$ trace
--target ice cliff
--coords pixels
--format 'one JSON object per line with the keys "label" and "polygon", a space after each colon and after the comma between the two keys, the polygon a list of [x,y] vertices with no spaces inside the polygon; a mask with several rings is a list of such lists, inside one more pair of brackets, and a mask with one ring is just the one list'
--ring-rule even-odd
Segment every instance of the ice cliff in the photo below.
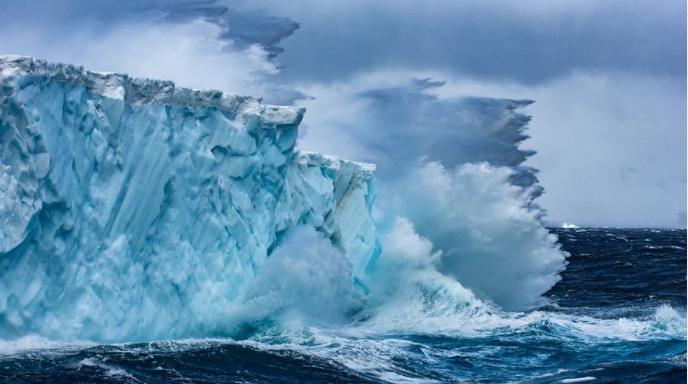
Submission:
{"label": "ice cliff", "polygon": [[293,149],[304,109],[263,105],[255,98],[178,88],[171,82],[138,79],[119,74],[94,73],[72,65],[56,64],[26,57],[2,56],[0,64],[0,338],[11,338],[33,333],[52,338],[84,338],[101,341],[146,340],[158,338],[208,336],[222,320],[226,308],[252,279],[288,229],[303,224],[316,228],[350,259],[352,279],[364,285],[366,272],[380,253],[378,234],[371,218],[374,167]]}

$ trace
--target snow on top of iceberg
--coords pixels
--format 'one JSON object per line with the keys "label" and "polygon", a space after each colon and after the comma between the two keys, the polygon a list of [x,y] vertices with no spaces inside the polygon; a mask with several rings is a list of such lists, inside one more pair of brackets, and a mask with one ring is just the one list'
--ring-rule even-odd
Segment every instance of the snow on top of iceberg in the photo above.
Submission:
{"label": "snow on top of iceberg", "polygon": [[277,126],[299,124],[306,109],[302,107],[262,105],[260,98],[248,96],[224,93],[218,90],[196,90],[176,86],[174,82],[131,77],[127,74],[89,71],[80,66],[51,62],[27,56],[5,55],[0,57],[0,81],[5,81],[21,77],[34,76],[49,77],[57,80],[84,87],[90,92],[114,99],[121,99],[130,104],[150,104],[177,105],[193,107],[214,107],[218,109],[238,113],[258,115],[264,123]]}

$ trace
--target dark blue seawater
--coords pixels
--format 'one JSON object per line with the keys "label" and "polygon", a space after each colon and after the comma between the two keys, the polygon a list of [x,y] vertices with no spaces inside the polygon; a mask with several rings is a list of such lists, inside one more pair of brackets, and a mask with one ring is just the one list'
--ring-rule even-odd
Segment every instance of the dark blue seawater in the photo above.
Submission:
{"label": "dark blue seawater", "polygon": [[[93,345],[85,343],[61,343],[35,339],[4,345],[0,354],[0,382],[85,383],[328,383],[406,382],[545,383],[686,383],[686,230],[624,229],[553,229],[564,249],[571,254],[561,280],[547,295],[552,303],[537,310],[525,313],[469,313],[459,317],[439,317],[426,332],[420,325],[408,332],[384,331],[371,320],[360,320],[349,328],[339,329],[311,327],[289,330],[259,327],[238,340],[185,340],[109,345]],[[439,300],[439,295],[427,294],[427,301]],[[425,318],[420,316],[413,325],[424,324]],[[463,304],[457,303],[451,308],[460,312]]]}

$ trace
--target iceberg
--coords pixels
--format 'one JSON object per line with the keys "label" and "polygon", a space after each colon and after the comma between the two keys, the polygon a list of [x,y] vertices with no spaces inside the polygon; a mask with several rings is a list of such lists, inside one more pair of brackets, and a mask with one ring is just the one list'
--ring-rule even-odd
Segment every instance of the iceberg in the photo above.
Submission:
{"label": "iceberg", "polygon": [[[489,100],[443,102],[441,110],[450,110],[451,127],[438,126],[419,144],[415,131],[428,115],[413,118],[396,140],[360,134],[361,140],[384,141],[390,150],[372,160],[384,165],[378,178],[375,166],[296,149],[303,107],[263,105],[259,98],[177,87],[173,82],[133,78],[123,74],[90,72],[80,67],[17,56],[0,56],[0,340],[36,337],[58,340],[120,342],[218,337],[243,338],[266,329],[287,324],[369,325],[386,329],[478,321],[473,316],[533,309],[548,302],[541,296],[559,280],[567,256],[541,222],[543,212],[533,201],[542,191],[532,170],[521,163],[533,152],[519,149],[529,117],[515,110],[528,102]],[[445,149],[455,144],[462,155],[454,161],[419,156],[435,141],[442,141]],[[435,110],[439,99],[421,97],[421,110]],[[376,119],[370,113],[359,116],[363,123]],[[410,150],[393,152],[396,145]]]}
{"label": "iceberg", "polygon": [[306,225],[316,229],[347,257],[351,265],[351,278],[365,289],[365,278],[381,252],[378,232],[370,215],[376,191],[373,184],[374,166],[294,149],[304,108],[264,105],[256,98],[176,87],[172,82],[132,78],[123,74],[89,72],[78,66],[51,63],[28,57],[0,56],[0,338],[15,338],[30,334],[57,339],[86,339],[105,342],[222,335],[226,309],[256,277],[257,272],[290,228]]}

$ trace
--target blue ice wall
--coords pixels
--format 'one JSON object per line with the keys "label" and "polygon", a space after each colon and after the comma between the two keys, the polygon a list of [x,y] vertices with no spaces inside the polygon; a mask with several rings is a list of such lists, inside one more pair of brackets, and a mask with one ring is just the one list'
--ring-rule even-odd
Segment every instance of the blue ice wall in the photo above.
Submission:
{"label": "blue ice wall", "polygon": [[370,216],[374,195],[372,180],[374,167],[320,155],[294,151],[298,128],[304,109],[263,105],[255,98],[178,88],[170,82],[135,79],[125,75],[88,72],[79,67],[50,63],[25,57],[0,56],[0,338],[13,338],[32,333],[51,338],[77,338],[101,341],[123,341],[225,334],[227,311],[289,228],[303,224],[314,227],[350,258],[354,279],[362,281],[380,251],[377,232]]}

